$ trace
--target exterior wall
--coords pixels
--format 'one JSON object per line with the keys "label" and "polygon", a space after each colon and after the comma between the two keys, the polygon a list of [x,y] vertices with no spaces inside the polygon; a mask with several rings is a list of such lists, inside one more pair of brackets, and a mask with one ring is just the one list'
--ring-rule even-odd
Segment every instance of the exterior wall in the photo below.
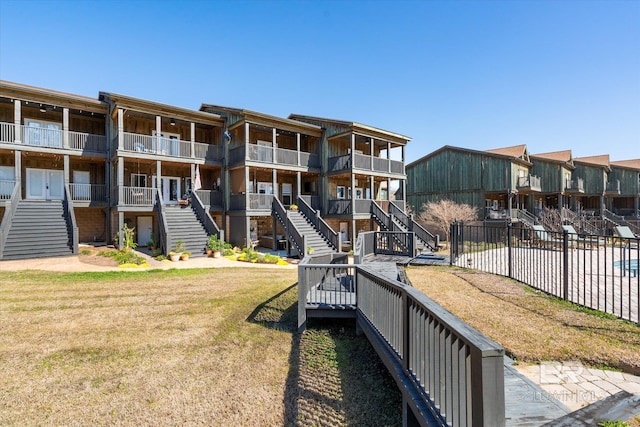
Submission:
{"label": "exterior wall", "polygon": [[635,196],[640,194],[639,172],[635,170],[625,169],[612,166],[608,178],[609,182],[613,182],[616,180],[620,180],[620,188],[621,196]]}
{"label": "exterior wall", "polygon": [[106,230],[106,217],[104,209],[96,208],[74,208],[74,212],[79,231],[79,242],[86,242],[107,241]]}
{"label": "exterior wall", "polygon": [[575,173],[574,171],[573,177],[583,178],[584,184],[585,195],[589,194],[594,195],[599,195],[604,193],[606,184],[605,173],[602,166],[589,166],[591,165],[577,163]]}

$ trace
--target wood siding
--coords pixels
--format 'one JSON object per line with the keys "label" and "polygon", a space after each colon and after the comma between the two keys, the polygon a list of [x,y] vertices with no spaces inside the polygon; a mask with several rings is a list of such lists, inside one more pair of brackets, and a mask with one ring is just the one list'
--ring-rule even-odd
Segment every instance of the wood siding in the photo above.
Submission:
{"label": "wood siding", "polygon": [[606,174],[602,166],[584,164],[576,163],[576,169],[572,176],[573,179],[578,178],[582,178],[584,181],[584,185],[585,195],[599,195],[604,194],[606,182]]}

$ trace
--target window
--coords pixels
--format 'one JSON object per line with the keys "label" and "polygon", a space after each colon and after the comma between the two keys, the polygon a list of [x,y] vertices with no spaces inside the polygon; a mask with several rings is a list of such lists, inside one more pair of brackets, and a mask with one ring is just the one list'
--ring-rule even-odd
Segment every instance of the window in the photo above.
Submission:
{"label": "window", "polygon": [[363,197],[363,189],[361,188],[356,188],[355,191],[355,199],[362,199]]}
{"label": "window", "polygon": [[346,194],[345,193],[345,186],[337,186],[337,199],[345,199]]}
{"label": "window", "polygon": [[147,187],[147,178],[145,174],[131,174],[131,186],[136,187]]}

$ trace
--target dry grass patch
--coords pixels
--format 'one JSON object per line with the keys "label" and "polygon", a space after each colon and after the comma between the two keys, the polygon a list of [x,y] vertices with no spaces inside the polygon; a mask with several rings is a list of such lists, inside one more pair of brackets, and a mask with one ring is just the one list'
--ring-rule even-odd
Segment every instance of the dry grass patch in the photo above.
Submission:
{"label": "dry grass patch", "polygon": [[413,285],[457,316],[503,346],[509,355],[517,359],[529,362],[579,360],[588,366],[620,369],[636,375],[640,375],[640,327],[634,324],[599,314],[547,296],[510,279],[485,273],[446,267],[413,267],[406,270]]}
{"label": "dry grass patch", "polygon": [[378,425],[378,419],[391,426],[401,423],[398,392],[365,337],[354,337],[353,328],[319,328],[296,334],[297,270],[227,268],[215,269],[90,273],[3,272],[0,276],[0,425],[239,425],[254,426],[309,425]]}

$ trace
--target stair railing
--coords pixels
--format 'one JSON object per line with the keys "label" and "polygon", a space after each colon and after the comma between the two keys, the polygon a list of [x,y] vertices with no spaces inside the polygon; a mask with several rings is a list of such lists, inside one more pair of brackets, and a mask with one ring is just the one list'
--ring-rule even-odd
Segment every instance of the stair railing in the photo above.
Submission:
{"label": "stair railing", "polygon": [[11,226],[12,220],[18,205],[20,198],[20,182],[16,181],[10,198],[5,205],[5,211],[4,216],[0,225],[0,259],[3,259],[3,254],[9,230]]}
{"label": "stair railing", "polygon": [[340,253],[342,250],[341,234],[333,230],[320,215],[320,211],[312,208],[303,197],[298,197],[298,208],[303,215],[309,220],[316,230],[321,233],[324,238]]}
{"label": "stair railing", "polygon": [[277,197],[274,197],[272,203],[272,212],[278,220],[283,228],[288,240],[290,241],[298,252],[301,259],[305,257],[307,245],[306,236],[300,233],[291,220],[288,212]]}
{"label": "stair railing", "polygon": [[158,231],[159,247],[165,256],[168,255],[169,251],[173,244],[172,238],[168,230],[166,222],[165,208],[161,192],[156,190],[156,198],[155,209],[157,213],[158,223],[159,233]]}
{"label": "stair railing", "polygon": [[[530,228],[537,223],[537,218],[527,211],[522,209],[516,209],[512,209],[512,213],[515,214],[515,218],[516,219],[524,224]],[[514,218],[514,216],[512,215],[512,218]]]}
{"label": "stair railing", "polygon": [[70,191],[69,184],[65,184],[64,189],[65,189],[63,203],[64,215],[67,220],[67,227],[71,237],[72,251],[73,255],[78,253],[79,239],[79,235],[78,228],[73,207],[73,204]]}
{"label": "stair railing", "polygon": [[201,200],[196,192],[191,192],[191,200],[193,208],[197,216],[202,222],[208,235],[215,235],[219,238],[221,237],[220,230],[208,211],[204,206]]}
{"label": "stair railing", "polygon": [[374,201],[372,201],[371,206],[371,213],[375,221],[382,227],[386,230],[391,230],[392,226],[393,228],[392,221],[390,215],[386,212]]}
{"label": "stair railing", "polygon": [[389,201],[389,211],[391,216],[397,218],[406,227],[409,232],[415,233],[417,238],[419,239],[428,247],[433,251],[437,251],[439,243],[439,236],[432,234],[421,225],[414,220],[413,215],[408,215],[401,209],[391,201]]}
{"label": "stair railing", "polygon": [[634,234],[640,234],[640,228],[629,222],[623,217],[618,215],[607,209],[603,209],[603,217],[609,220],[614,223],[618,226],[625,226],[629,227]]}

